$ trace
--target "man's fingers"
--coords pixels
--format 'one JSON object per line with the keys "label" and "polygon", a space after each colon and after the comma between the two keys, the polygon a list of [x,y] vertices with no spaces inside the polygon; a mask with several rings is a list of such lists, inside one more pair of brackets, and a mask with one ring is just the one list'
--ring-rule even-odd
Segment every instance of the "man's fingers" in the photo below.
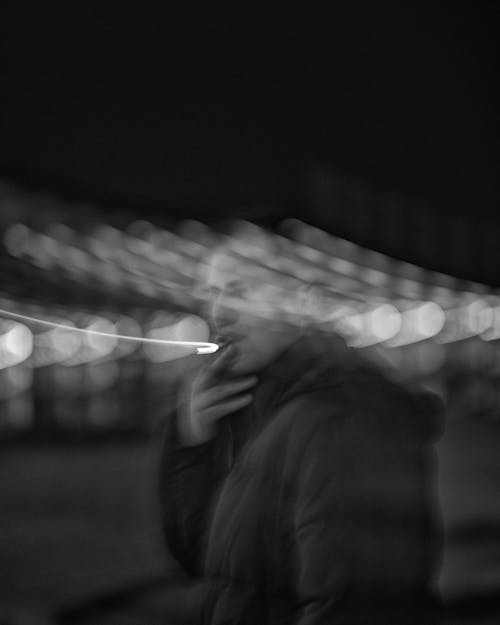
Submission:
{"label": "man's fingers", "polygon": [[206,390],[203,394],[203,402],[207,407],[218,403],[231,396],[246,390],[252,387],[257,383],[258,379],[256,376],[248,376],[237,380],[223,383]]}
{"label": "man's fingers", "polygon": [[205,410],[203,414],[206,423],[214,422],[225,416],[237,411],[251,403],[253,396],[251,393],[246,393],[230,400],[219,403]]}
{"label": "man's fingers", "polygon": [[[196,378],[190,389],[189,411],[182,422],[184,425],[183,436],[188,445],[198,444],[213,437],[215,433],[215,423],[220,419],[243,408],[252,402],[253,394],[249,392],[258,380],[257,376],[248,376],[217,382],[208,383],[205,374]],[[226,363],[230,356],[226,354],[224,359]]]}

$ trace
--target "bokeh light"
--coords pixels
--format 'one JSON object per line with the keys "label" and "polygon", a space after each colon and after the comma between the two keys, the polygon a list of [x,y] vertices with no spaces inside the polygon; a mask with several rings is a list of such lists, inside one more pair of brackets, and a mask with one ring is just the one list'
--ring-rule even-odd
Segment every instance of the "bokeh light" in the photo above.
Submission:
{"label": "bokeh light", "polygon": [[23,324],[15,322],[8,322],[4,326],[4,333],[0,335],[0,369],[14,366],[26,360],[32,354],[33,348],[33,335],[29,328]]}

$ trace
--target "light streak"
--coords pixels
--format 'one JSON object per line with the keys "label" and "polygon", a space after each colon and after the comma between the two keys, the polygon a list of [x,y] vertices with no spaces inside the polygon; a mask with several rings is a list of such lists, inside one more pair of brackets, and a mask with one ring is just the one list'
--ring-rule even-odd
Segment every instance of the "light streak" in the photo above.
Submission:
{"label": "light streak", "polygon": [[107,337],[136,342],[163,345],[182,346],[195,348],[198,355],[215,353],[219,348],[219,344],[210,342],[173,340],[142,337],[98,331],[85,328],[79,328],[64,324],[53,322],[47,320],[12,312],[4,309],[0,309],[0,315],[43,325],[51,327],[64,329],[70,331],[99,336]]}

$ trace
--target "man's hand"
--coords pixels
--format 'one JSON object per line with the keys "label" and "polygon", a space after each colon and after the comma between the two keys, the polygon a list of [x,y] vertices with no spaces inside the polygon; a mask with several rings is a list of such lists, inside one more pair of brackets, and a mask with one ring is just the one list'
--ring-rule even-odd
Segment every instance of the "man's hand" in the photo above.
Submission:
{"label": "man's hand", "polygon": [[222,349],[220,354],[211,365],[201,371],[195,378],[187,392],[187,398],[183,409],[181,408],[179,416],[179,429],[182,442],[188,446],[198,445],[208,441],[215,436],[218,421],[223,417],[236,411],[251,403],[253,396],[250,391],[254,387],[258,380],[256,376],[247,376],[236,378],[231,378],[226,374],[236,353],[231,345]]}

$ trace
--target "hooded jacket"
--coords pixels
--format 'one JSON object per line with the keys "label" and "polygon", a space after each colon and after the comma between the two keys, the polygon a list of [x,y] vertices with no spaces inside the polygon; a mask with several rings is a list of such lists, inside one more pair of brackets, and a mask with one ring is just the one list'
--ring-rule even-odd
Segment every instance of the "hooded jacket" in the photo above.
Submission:
{"label": "hooded jacket", "polygon": [[437,616],[435,582],[441,538],[435,491],[435,462],[433,446],[441,427],[438,401],[430,394],[415,394],[395,383],[336,339],[306,337],[296,342],[260,374],[252,405],[224,419],[215,439],[197,447],[183,449],[178,440],[174,416],[168,429],[162,458],[161,487],[165,534],[169,549],[191,580],[203,580],[193,601],[194,620],[212,625],[281,624],[432,624]]}

